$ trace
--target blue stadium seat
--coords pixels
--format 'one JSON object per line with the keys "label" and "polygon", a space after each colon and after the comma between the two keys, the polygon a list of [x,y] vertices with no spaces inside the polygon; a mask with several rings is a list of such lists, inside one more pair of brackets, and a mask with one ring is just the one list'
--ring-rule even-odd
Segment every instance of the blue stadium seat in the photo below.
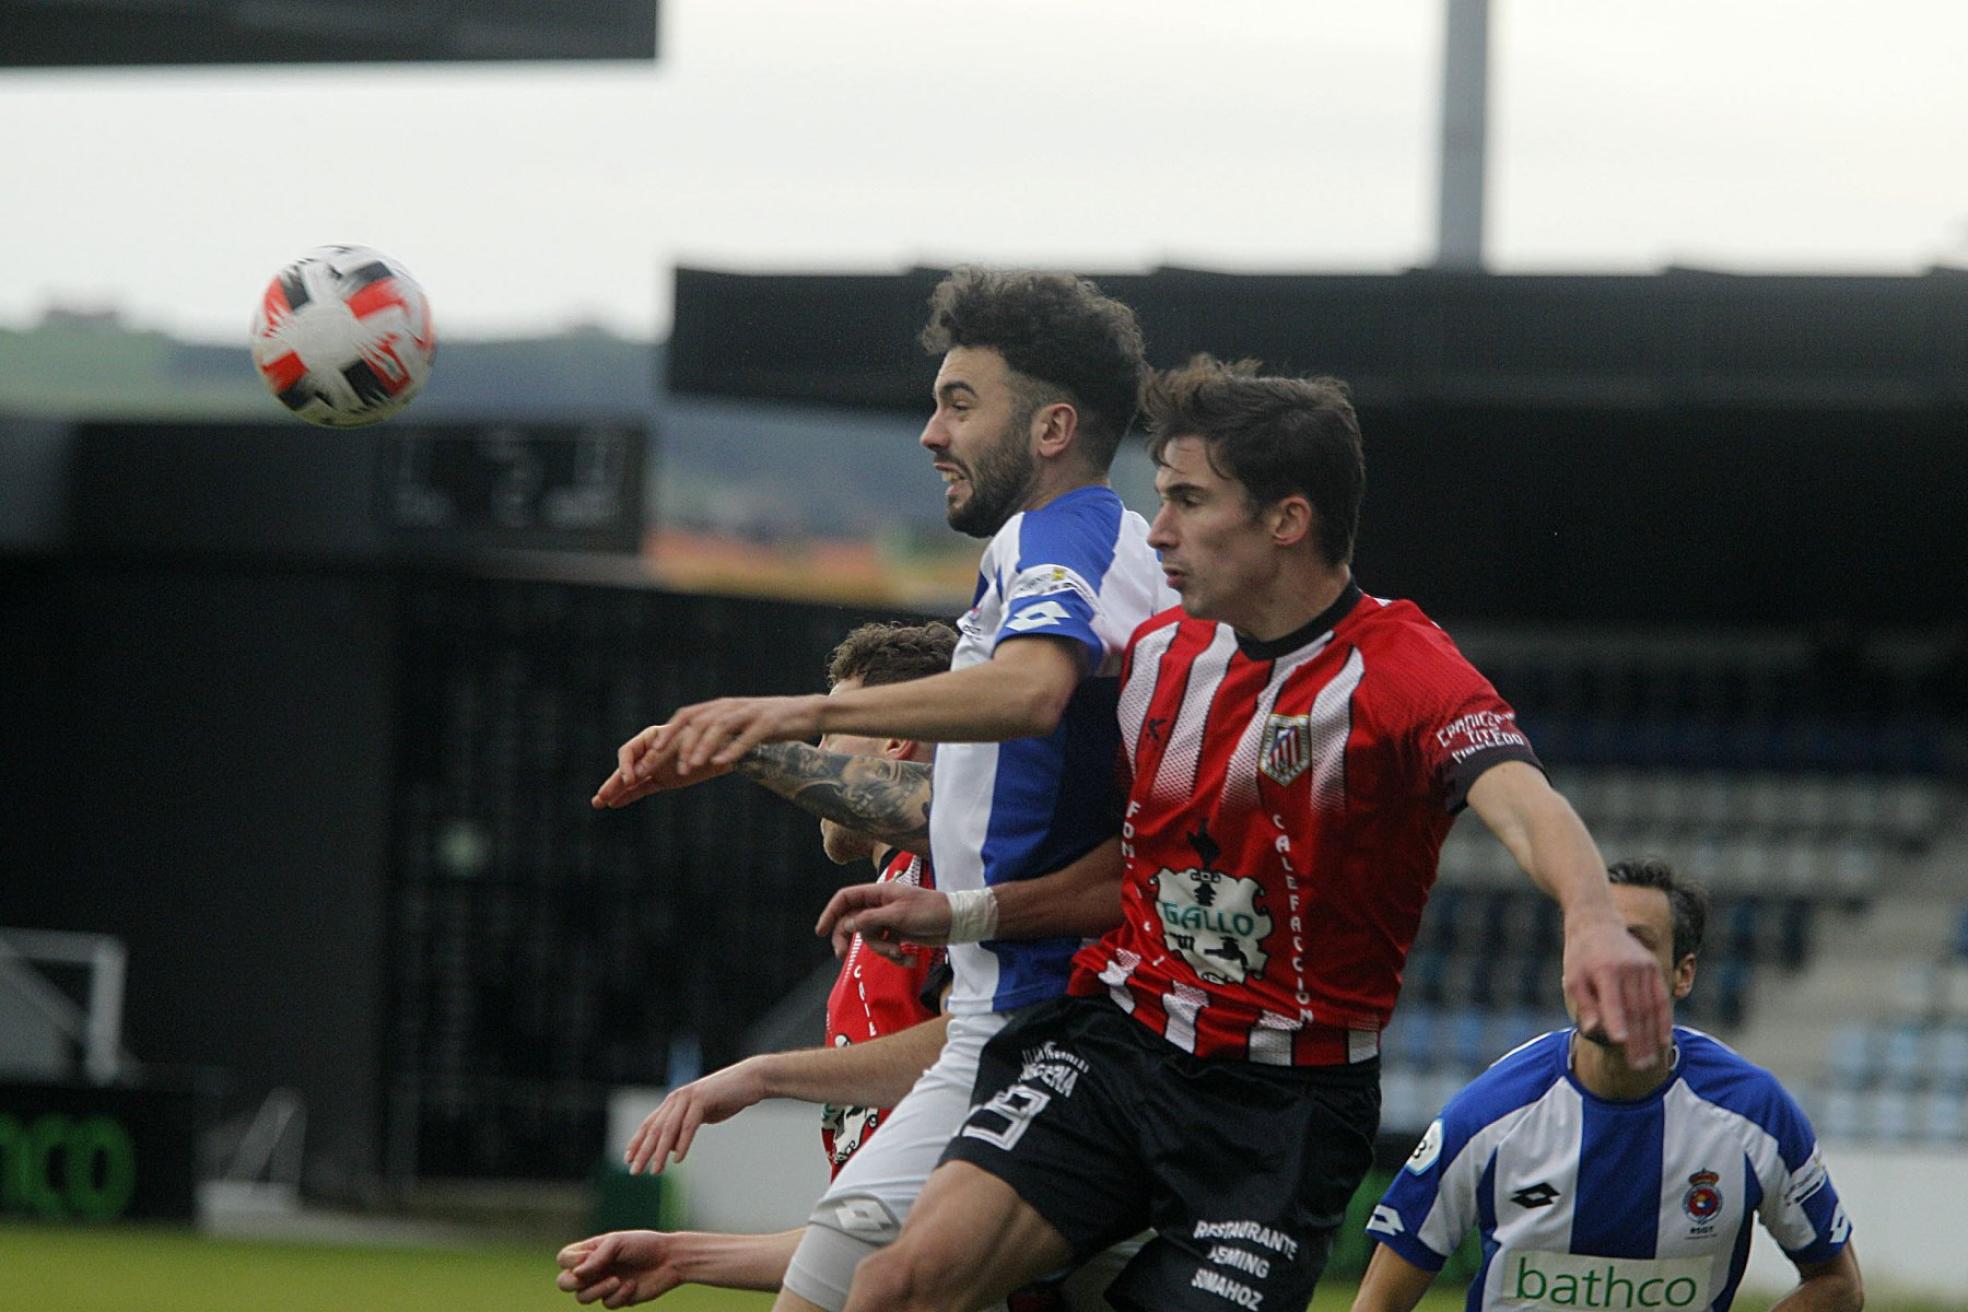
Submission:
{"label": "blue stadium seat", "polygon": [[1426,1003],[1399,1006],[1384,1036],[1383,1050],[1390,1059],[1421,1068],[1432,1067],[1437,1057],[1439,1024],[1437,1011]]}
{"label": "blue stadium seat", "polygon": [[1404,972],[1403,996],[1407,1001],[1439,1006],[1443,999],[1443,981],[1445,958],[1443,952],[1428,950],[1410,951]]}
{"label": "blue stadium seat", "polygon": [[1716,1016],[1727,1026],[1734,1027],[1742,1024],[1747,1006],[1748,987],[1751,975],[1750,963],[1741,959],[1731,959],[1722,962],[1712,995]]}
{"label": "blue stadium seat", "polygon": [[1829,1073],[1835,1088],[1847,1090],[1864,1088],[1873,1078],[1876,1066],[1872,1031],[1866,1025],[1853,1023],[1841,1026],[1833,1033],[1828,1050]]}
{"label": "blue stadium seat", "polygon": [[1959,1094],[1968,1091],[1968,1025],[1956,1023],[1940,1027],[1934,1036],[1931,1074],[1934,1085],[1938,1089]]}
{"label": "blue stadium seat", "polygon": [[1802,896],[1785,899],[1779,917],[1780,931],[1778,940],[1780,961],[1788,969],[1798,969],[1803,965],[1807,955],[1813,903]]}
{"label": "blue stadium seat", "polygon": [[1866,1132],[1864,1101],[1862,1095],[1847,1087],[1834,1087],[1823,1091],[1814,1117],[1815,1127],[1820,1135],[1835,1139],[1851,1139],[1863,1137]]}
{"label": "blue stadium seat", "polygon": [[1732,956],[1739,957],[1751,955],[1755,950],[1760,906],[1757,898],[1751,896],[1742,898],[1728,905],[1717,918],[1721,932],[1715,945]]}
{"label": "blue stadium seat", "polygon": [[1875,1091],[1869,1098],[1869,1129],[1871,1137],[1887,1143],[1901,1142],[1915,1137],[1917,1130],[1913,1100],[1905,1091],[1894,1089]]}
{"label": "blue stadium seat", "polygon": [[1513,1049],[1542,1032],[1538,1014],[1526,1008],[1514,1007],[1491,1012],[1488,1023],[1488,1037],[1484,1046],[1490,1052],[1492,1060]]}
{"label": "blue stadium seat", "polygon": [[1887,1031],[1880,1051],[1879,1076],[1881,1084],[1888,1090],[1906,1090],[1916,1087],[1922,1080],[1927,1069],[1927,1027],[1917,1022],[1904,1021],[1893,1024]]}
{"label": "blue stadium seat", "polygon": [[1919,1138],[1930,1142],[1955,1143],[1968,1137],[1968,1095],[1959,1090],[1931,1089],[1921,1097],[1916,1113],[1915,1127]]}
{"label": "blue stadium seat", "polygon": [[1481,1069],[1501,1054],[1501,1050],[1492,1050],[1486,1012],[1475,1009],[1463,1008],[1450,1013],[1447,1038],[1451,1056],[1457,1065],[1470,1070]]}
{"label": "blue stadium seat", "polygon": [[1455,946],[1463,931],[1462,919],[1465,914],[1470,895],[1467,890],[1459,887],[1438,884],[1431,894],[1416,946],[1425,942],[1431,947],[1446,949]]}

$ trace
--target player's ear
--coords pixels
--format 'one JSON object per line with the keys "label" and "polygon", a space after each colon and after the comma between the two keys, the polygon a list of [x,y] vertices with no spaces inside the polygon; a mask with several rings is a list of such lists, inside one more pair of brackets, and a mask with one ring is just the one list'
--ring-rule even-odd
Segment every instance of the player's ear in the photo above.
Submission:
{"label": "player's ear", "polygon": [[1676,966],[1670,981],[1670,991],[1672,999],[1676,1001],[1685,999],[1691,992],[1697,971],[1697,959],[1695,954],[1691,952],[1683,956]]}
{"label": "player's ear", "polygon": [[1294,493],[1281,498],[1271,504],[1265,512],[1266,523],[1275,546],[1287,549],[1295,547],[1311,535],[1315,520],[1315,513],[1308,498],[1301,494]]}
{"label": "player's ear", "polygon": [[1032,420],[1032,437],[1036,445],[1037,454],[1043,457],[1056,458],[1066,453],[1071,447],[1077,434],[1078,420],[1076,408],[1068,402],[1056,402],[1037,409]]}
{"label": "player's ear", "polygon": [[898,738],[889,738],[884,743],[881,750],[882,755],[888,759],[897,760],[907,760],[912,758],[916,752],[917,744],[914,740]]}

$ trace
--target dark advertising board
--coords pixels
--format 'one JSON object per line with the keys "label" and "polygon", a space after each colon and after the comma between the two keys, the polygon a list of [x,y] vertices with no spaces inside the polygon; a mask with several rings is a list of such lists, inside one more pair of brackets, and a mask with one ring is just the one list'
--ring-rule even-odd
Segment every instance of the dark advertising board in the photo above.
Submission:
{"label": "dark advertising board", "polygon": [[190,1090],[0,1083],[0,1217],[75,1223],[97,1223],[130,1220],[194,1220],[195,1203],[195,1119],[193,1095]]}

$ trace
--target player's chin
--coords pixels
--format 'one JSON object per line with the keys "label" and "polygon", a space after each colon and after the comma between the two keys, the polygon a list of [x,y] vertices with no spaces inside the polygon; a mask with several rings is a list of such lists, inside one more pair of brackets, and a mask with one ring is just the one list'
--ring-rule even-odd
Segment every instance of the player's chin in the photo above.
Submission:
{"label": "player's chin", "polygon": [[1590,1029],[1583,1029],[1579,1031],[1581,1037],[1601,1048],[1612,1049],[1618,1046],[1603,1026],[1596,1026]]}

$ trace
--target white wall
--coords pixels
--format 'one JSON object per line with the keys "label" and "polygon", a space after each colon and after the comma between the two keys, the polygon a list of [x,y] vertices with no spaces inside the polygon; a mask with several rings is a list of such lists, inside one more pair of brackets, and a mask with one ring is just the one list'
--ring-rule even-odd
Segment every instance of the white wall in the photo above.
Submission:
{"label": "white wall", "polygon": [[[1852,1240],[1873,1303],[1884,1304],[1891,1295],[1916,1295],[1939,1301],[1942,1306],[1968,1308],[1968,1151],[1957,1148],[1923,1150],[1827,1142],[1823,1146],[1830,1173],[1853,1225]],[[1759,1227],[1744,1287],[1775,1292],[1795,1283],[1796,1271],[1772,1240]]]}
{"label": "white wall", "polygon": [[[771,1232],[801,1226],[829,1180],[819,1134],[820,1108],[812,1103],[769,1099],[720,1124],[700,1127],[685,1161],[664,1173],[679,1188],[681,1227],[743,1234]],[[610,1162],[619,1162],[634,1131],[664,1096],[661,1089],[629,1088],[617,1090],[611,1097],[607,1148]]]}

